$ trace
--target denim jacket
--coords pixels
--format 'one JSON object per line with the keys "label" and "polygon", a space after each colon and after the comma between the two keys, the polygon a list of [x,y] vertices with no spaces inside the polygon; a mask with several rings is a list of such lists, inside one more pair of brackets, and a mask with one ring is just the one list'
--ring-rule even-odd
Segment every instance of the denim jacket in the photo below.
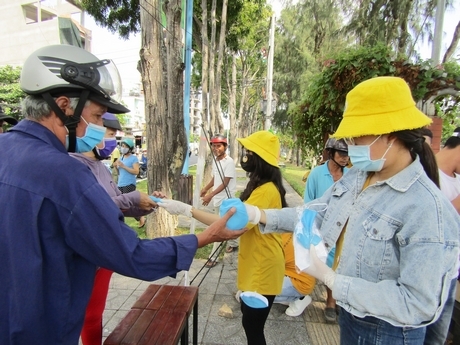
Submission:
{"label": "denim jacket", "polygon": [[345,224],[346,230],[342,251],[335,281],[332,288],[333,296],[341,307],[358,317],[373,316],[400,327],[422,327],[435,321],[441,312],[447,297],[452,276],[455,270],[459,252],[459,240],[460,218],[451,204],[427,176],[418,158],[412,164],[388,180],[378,182],[362,191],[362,187],[367,177],[367,173],[353,168],[330,188],[322,197],[296,209],[266,210],[266,225],[258,227],[263,233],[293,231],[297,221],[306,207],[323,203],[328,205],[326,210],[318,214],[321,224],[320,231],[327,249],[334,246]]}

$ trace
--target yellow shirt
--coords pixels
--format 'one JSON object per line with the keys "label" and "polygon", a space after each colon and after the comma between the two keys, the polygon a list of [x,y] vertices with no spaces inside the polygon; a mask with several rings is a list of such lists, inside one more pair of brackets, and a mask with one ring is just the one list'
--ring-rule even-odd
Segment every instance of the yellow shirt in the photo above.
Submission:
{"label": "yellow shirt", "polygon": [[114,151],[112,152],[111,157],[111,162],[113,166],[113,164],[115,159],[119,159],[120,157],[120,152],[118,148],[116,147]]}
{"label": "yellow shirt", "polygon": [[291,282],[297,291],[302,294],[307,295],[311,294],[314,288],[316,282],[315,278],[307,274],[302,272],[298,273],[295,264],[295,258],[293,240],[293,233],[286,233],[281,235],[282,239],[283,246],[285,259],[285,275],[291,278]]}
{"label": "yellow shirt", "polygon": [[[252,225],[252,227],[240,237],[240,244],[238,260],[238,289],[244,291],[251,291],[259,293],[263,295],[277,295],[281,292],[284,276],[285,266],[281,235],[279,234],[268,234],[264,235],[260,233],[258,225]],[[250,196],[246,203],[257,206],[262,209],[281,208],[281,198],[278,189],[271,181],[255,189]]]}

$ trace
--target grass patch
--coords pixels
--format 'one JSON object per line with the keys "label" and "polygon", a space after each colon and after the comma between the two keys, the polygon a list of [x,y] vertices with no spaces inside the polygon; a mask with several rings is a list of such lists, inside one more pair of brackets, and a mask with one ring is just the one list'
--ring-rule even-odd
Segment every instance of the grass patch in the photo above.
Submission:
{"label": "grass patch", "polygon": [[283,177],[300,196],[303,197],[305,188],[305,182],[302,181],[302,178],[305,173],[307,169],[303,167],[294,165],[286,162],[286,167],[281,169],[282,175]]}

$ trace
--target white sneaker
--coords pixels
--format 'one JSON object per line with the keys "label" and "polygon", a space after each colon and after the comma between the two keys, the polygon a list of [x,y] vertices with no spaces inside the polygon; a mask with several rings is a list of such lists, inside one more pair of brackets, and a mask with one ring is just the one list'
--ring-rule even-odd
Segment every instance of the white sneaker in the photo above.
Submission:
{"label": "white sneaker", "polygon": [[312,302],[312,298],[311,297],[307,295],[302,299],[300,299],[290,303],[289,306],[290,307],[285,310],[286,315],[294,317],[301,315],[307,306]]}
{"label": "white sneaker", "polygon": [[240,294],[243,292],[240,290],[238,290],[235,295],[235,299],[236,299],[239,304],[240,302]]}

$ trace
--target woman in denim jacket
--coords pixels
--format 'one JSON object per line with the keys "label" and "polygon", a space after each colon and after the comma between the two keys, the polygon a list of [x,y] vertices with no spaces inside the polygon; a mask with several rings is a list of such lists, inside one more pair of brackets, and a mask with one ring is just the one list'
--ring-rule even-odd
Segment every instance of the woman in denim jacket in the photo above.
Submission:
{"label": "woman in denim jacket", "polygon": [[450,202],[439,191],[437,168],[433,153],[424,141],[421,129],[432,121],[416,108],[408,86],[402,79],[394,77],[377,77],[361,83],[348,94],[344,116],[334,137],[345,138],[349,145],[349,155],[354,166],[320,198],[296,209],[268,210],[261,211],[253,206],[246,205],[251,223],[260,221],[262,233],[293,231],[305,207],[323,203],[328,205],[327,209],[318,213],[321,224],[320,233],[327,249],[337,246],[335,272],[318,259],[313,245],[310,251],[312,265],[305,271],[326,283],[340,307],[339,320],[341,344],[403,344],[407,345],[424,344],[425,326],[437,320],[447,298],[451,277],[454,273],[459,252],[459,238],[460,218]]}

